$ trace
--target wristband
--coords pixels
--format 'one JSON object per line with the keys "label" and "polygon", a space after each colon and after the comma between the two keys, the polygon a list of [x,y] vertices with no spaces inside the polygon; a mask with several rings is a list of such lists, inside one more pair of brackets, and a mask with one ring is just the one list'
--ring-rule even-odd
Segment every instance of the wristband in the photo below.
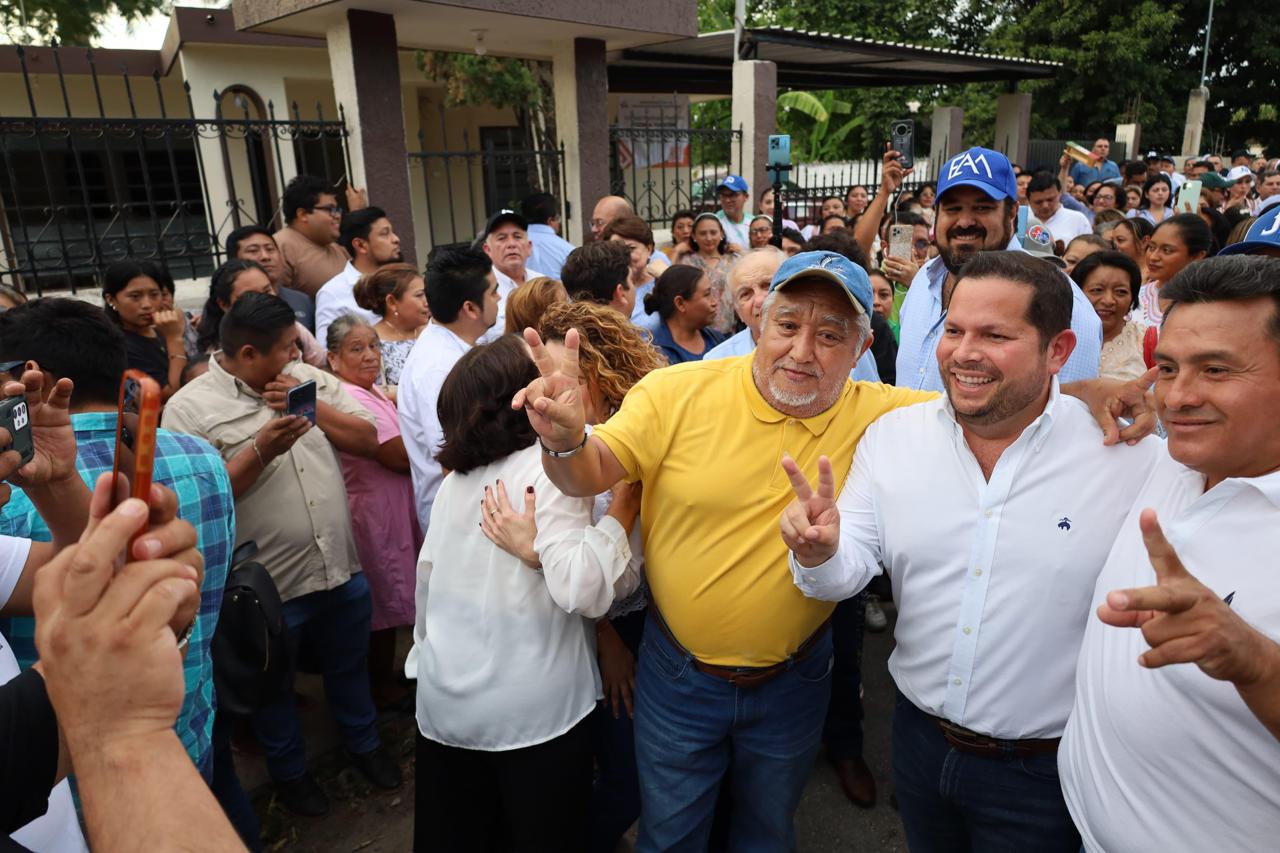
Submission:
{"label": "wristband", "polygon": [[177,638],[177,646],[180,652],[183,652],[188,645],[196,624],[195,619],[193,619],[182,633]]}
{"label": "wristband", "polygon": [[261,468],[265,470],[266,464],[267,464],[262,455],[256,443],[256,437],[252,440],[251,445],[260,464]]}
{"label": "wristband", "polygon": [[571,457],[579,453],[586,445],[588,439],[588,435],[584,430],[584,435],[582,441],[576,446],[571,449],[564,451],[558,451],[548,448],[542,441],[541,436],[538,439],[539,444],[545,454],[554,458],[566,458]]}

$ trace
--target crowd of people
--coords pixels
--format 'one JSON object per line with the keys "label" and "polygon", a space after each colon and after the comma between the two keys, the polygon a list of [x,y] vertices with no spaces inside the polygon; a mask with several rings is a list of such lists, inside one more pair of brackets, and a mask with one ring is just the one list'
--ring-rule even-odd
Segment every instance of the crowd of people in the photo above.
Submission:
{"label": "crowd of people", "polygon": [[[491,215],[473,244],[434,248],[423,271],[404,262],[394,221],[362,195],[301,175],[284,191],[284,228],[232,231],[199,314],[183,311],[164,267],[130,259],[105,270],[102,307],[77,299],[0,294],[4,394],[25,400],[35,453],[0,453],[6,492],[0,514],[5,835],[28,850],[262,847],[259,822],[236,775],[232,744],[257,743],[279,802],[296,815],[322,817],[332,806],[309,768],[294,683],[299,670],[319,673],[350,764],[378,790],[401,788],[405,769],[380,741],[379,710],[414,709],[415,850],[611,851],[638,820],[637,850],[793,851],[799,799],[823,748],[851,805],[874,807],[878,784],[862,755],[862,632],[887,628],[882,601],[894,602],[892,788],[910,850],[1265,850],[1280,827],[1280,602],[1266,563],[1280,541],[1280,171],[1246,152],[1175,162],[1158,155],[1117,165],[1099,138],[1088,161],[1024,170],[996,151],[972,147],[944,163],[934,183],[904,189],[912,173],[887,149],[878,187],[855,186],[796,219],[734,174],[719,183],[715,211],[678,211],[663,242],[621,196],[599,200],[582,247],[564,240],[558,199],[540,192]],[[131,368],[154,378],[163,398],[150,502],[111,503],[119,380]],[[249,549],[270,583],[259,604],[285,658],[248,675],[226,665],[241,619],[218,621]],[[314,389],[314,411],[291,408],[293,389]]]}

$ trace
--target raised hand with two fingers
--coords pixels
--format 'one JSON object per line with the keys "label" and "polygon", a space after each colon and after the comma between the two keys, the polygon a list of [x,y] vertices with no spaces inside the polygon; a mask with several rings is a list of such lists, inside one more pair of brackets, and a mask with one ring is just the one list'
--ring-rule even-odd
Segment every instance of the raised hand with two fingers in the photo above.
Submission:
{"label": "raised hand with two fingers", "polygon": [[833,470],[828,456],[820,456],[818,462],[818,485],[815,492],[793,458],[784,454],[781,464],[791,483],[796,498],[783,511],[780,521],[782,538],[802,567],[811,568],[825,562],[833,557],[838,549],[840,534],[840,515],[836,505]]}
{"label": "raised hand with two fingers", "polygon": [[513,397],[512,408],[524,410],[546,449],[559,452],[572,450],[584,442],[586,420],[579,366],[579,332],[571,328],[565,335],[563,355],[559,358],[554,357],[533,328],[525,328],[524,336],[540,376]]}

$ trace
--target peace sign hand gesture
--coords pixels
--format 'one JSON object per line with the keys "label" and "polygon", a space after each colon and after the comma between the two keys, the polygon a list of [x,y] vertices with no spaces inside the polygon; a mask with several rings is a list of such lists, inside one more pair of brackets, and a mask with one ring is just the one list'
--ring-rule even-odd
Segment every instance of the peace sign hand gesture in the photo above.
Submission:
{"label": "peace sign hand gesture", "polygon": [[816,494],[794,460],[785,454],[781,463],[790,480],[796,497],[785,509],[780,520],[782,538],[803,568],[812,568],[825,562],[836,554],[840,537],[840,518],[835,499],[833,470],[828,457],[820,456],[818,461],[819,475]]}
{"label": "peace sign hand gesture", "polygon": [[1097,611],[1102,622],[1115,627],[1140,628],[1151,648],[1138,659],[1145,668],[1155,668],[1178,663],[1195,663],[1209,676],[1245,687],[1264,677],[1267,655],[1260,652],[1260,644],[1270,641],[1250,626],[1222,599],[1188,572],[1162,531],[1154,510],[1145,508],[1139,517],[1143,538],[1157,581],[1156,586],[1112,591]]}
{"label": "peace sign hand gesture", "polygon": [[557,359],[549,352],[537,332],[531,328],[525,328],[524,336],[540,375],[524,389],[516,393],[512,401],[512,409],[523,408],[545,447],[555,451],[567,451],[581,445],[585,431],[585,412],[579,377],[579,331],[571,328],[565,336],[563,357]]}

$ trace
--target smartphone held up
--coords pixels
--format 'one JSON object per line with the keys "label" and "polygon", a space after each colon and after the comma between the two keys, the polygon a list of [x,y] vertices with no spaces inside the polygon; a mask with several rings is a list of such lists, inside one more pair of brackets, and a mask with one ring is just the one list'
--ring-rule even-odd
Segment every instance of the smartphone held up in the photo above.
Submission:
{"label": "smartphone held up", "polygon": [[113,466],[113,506],[130,497],[138,498],[149,504],[155,451],[156,436],[161,404],[161,391],[157,382],[140,371],[131,369],[125,372],[121,382],[118,401],[116,436]]}

